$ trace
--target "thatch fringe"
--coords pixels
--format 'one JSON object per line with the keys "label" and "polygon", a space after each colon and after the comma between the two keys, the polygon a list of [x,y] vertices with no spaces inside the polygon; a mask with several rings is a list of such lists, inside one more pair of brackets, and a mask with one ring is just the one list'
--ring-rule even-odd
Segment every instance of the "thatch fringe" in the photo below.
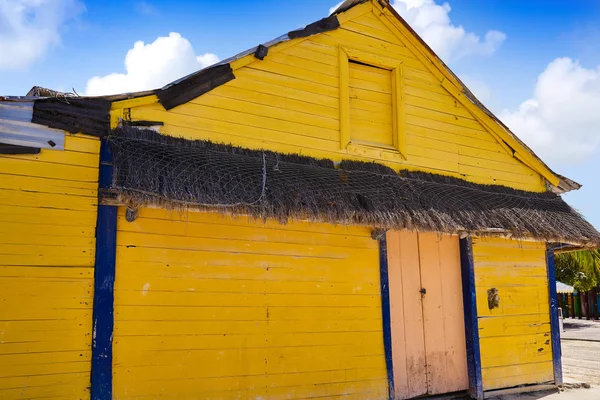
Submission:
{"label": "thatch fringe", "polygon": [[558,196],[552,193],[533,193],[500,186],[475,184],[460,179],[421,172],[402,171],[398,173],[383,165],[345,160],[336,166],[332,161],[303,156],[248,149],[204,141],[195,141],[160,135],[154,131],[123,128],[115,131],[109,138],[114,157],[114,187],[123,203],[136,206],[155,206],[173,209],[189,208],[218,211],[230,214],[245,214],[261,219],[274,218],[283,223],[294,219],[398,229],[481,235],[499,234],[521,239],[531,239],[591,246],[600,245],[600,234]]}

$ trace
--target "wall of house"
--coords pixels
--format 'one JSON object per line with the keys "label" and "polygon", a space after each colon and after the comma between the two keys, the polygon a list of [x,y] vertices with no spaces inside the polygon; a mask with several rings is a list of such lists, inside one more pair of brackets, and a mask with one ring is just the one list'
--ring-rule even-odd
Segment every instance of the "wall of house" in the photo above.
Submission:
{"label": "wall of house", "polygon": [[[473,250],[482,373],[484,391],[521,385],[554,381],[553,371],[548,283],[546,260],[546,247],[544,243],[530,242],[520,242],[504,239],[491,239],[473,238]],[[497,289],[499,300],[498,307],[490,308],[488,290]]]}
{"label": "wall of house", "polygon": [[383,344],[378,245],[365,227],[335,227],[328,224],[253,222],[243,217],[232,218],[209,213],[141,209],[135,222],[126,222],[124,209],[120,208],[118,218],[113,375],[114,398],[123,399],[137,398],[185,399],[279,398],[292,399],[319,398],[380,399],[387,395],[387,378]]}
{"label": "wall of house", "polygon": [[[236,79],[168,112],[152,97],[114,104],[113,122],[125,114],[133,120],[164,121],[163,133],[195,139],[203,139],[234,144],[250,148],[264,148],[280,152],[305,154],[309,156],[382,162],[395,169],[416,169],[463,178],[477,183],[500,184],[516,188],[537,191],[545,190],[541,177],[524,164],[516,160],[474,116],[445,89],[440,81],[417,56],[400,29],[400,23],[377,10],[369,1],[341,15],[342,25],[336,30],[281,44],[272,48],[264,60],[243,61],[246,65],[234,71]],[[351,146],[340,149],[340,94],[339,46],[361,51],[401,65],[403,125],[400,129],[406,140],[406,159],[393,151],[365,146]],[[351,126],[360,126],[364,136],[377,135],[376,128],[379,120],[389,121],[391,117],[375,106],[381,100],[382,90],[376,76],[352,69],[350,99],[356,107],[362,107],[362,113],[352,113]],[[367,89],[358,91],[354,86]]]}
{"label": "wall of house", "polygon": [[65,151],[44,150],[38,155],[0,155],[0,399],[76,398],[89,398],[92,319],[92,312],[99,140],[90,138],[66,135]]}

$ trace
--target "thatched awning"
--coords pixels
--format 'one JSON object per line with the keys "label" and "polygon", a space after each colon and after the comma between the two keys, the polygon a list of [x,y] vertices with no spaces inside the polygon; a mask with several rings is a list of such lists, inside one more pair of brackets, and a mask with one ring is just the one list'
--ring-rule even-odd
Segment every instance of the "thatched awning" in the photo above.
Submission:
{"label": "thatched awning", "polygon": [[419,172],[402,171],[398,173],[380,164],[344,161],[336,165],[330,160],[320,160],[307,157],[246,149],[203,141],[193,141],[160,135],[152,130],[117,129],[108,139],[114,156],[114,172],[113,193],[119,203],[135,206],[155,206],[178,209],[192,208],[244,214],[263,219],[274,218],[284,223],[292,219],[321,221],[336,224],[354,224],[385,228],[453,233],[464,233],[482,236],[494,234],[517,238],[569,243],[585,246],[600,246],[600,234],[559,196],[549,192],[539,193],[521,191],[501,186],[473,184],[460,179]]}

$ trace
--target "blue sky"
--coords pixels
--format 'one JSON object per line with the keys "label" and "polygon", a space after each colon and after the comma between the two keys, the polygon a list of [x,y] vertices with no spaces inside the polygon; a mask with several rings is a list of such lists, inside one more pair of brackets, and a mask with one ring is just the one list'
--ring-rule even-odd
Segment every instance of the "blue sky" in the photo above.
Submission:
{"label": "blue sky", "polygon": [[[460,35],[458,28],[462,26],[464,35],[454,43],[442,42],[432,46],[490,109],[502,119],[558,172],[584,184],[581,191],[566,195],[566,199],[600,228],[600,211],[595,203],[600,193],[597,176],[600,166],[600,45],[600,3],[596,0],[526,0],[447,0],[392,0],[393,4],[409,22],[426,20],[426,25],[414,28],[428,41],[438,39],[431,36],[438,28]],[[337,1],[309,0],[284,2],[272,0],[252,1],[138,1],[44,0],[39,8],[34,0],[0,0],[0,94],[23,95],[35,84],[69,92],[73,87],[80,95],[92,91],[91,77],[98,76],[95,87],[122,86],[125,81],[133,88],[146,85],[161,86],[155,78],[123,75],[106,78],[108,74],[125,74],[125,56],[138,40],[148,45],[160,37],[167,38],[172,31],[177,33],[152,48],[140,45],[131,58],[132,71],[139,75],[176,77],[215,60],[225,58],[325,16]],[[181,65],[180,70],[171,69],[174,64]],[[489,40],[485,34],[496,31]],[[6,57],[18,53],[19,57]]]}

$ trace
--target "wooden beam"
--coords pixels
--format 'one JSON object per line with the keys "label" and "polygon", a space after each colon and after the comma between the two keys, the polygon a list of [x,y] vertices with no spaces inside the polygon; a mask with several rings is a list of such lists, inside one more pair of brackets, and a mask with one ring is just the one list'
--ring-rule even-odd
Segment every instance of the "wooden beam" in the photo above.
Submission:
{"label": "wooden beam", "polygon": [[[114,324],[114,290],[116,255],[116,243],[117,207],[111,206],[99,205],[97,214],[95,267],[94,276],[94,290],[91,375],[91,400],[112,400],[112,364],[113,356],[112,351]],[[100,153],[99,180],[99,189],[109,188],[112,184],[113,171],[112,156],[108,143],[102,139]]]}
{"label": "wooden beam", "polygon": [[384,349],[388,382],[388,400],[394,400],[395,396],[392,345],[391,320],[390,295],[388,269],[387,246],[386,231],[380,233],[378,238],[379,246],[380,274],[382,314]]}
{"label": "wooden beam", "polygon": [[467,361],[469,380],[469,393],[472,398],[479,400],[484,400],[479,333],[475,281],[472,237],[460,238],[460,252],[462,283],[464,316],[467,356]]}
{"label": "wooden beam", "polygon": [[554,384],[561,387],[563,383],[561,354],[560,332],[558,316],[558,308],[556,284],[554,251],[548,247],[547,252],[547,270],[549,294],[551,332],[552,348],[554,372]]}

